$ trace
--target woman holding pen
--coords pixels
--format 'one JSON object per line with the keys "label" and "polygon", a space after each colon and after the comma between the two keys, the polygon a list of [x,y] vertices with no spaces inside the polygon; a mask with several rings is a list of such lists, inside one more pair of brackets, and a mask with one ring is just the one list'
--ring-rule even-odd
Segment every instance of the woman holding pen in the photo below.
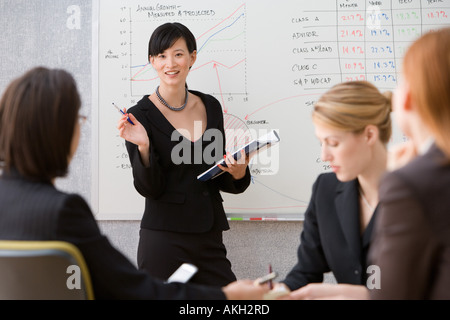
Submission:
{"label": "woman holding pen", "polygon": [[255,286],[251,280],[238,281],[223,287],[215,287],[176,283],[165,283],[140,270],[110,243],[109,239],[102,234],[93,214],[85,200],[77,194],[71,194],[58,190],[55,186],[55,179],[66,175],[69,169],[69,165],[77,149],[83,124],[87,118],[79,114],[81,102],[74,79],[70,74],[63,70],[36,67],[10,83],[0,102],[0,240],[15,240],[66,241],[72,243],[80,250],[87,265],[94,291],[94,298],[98,300],[159,299],[167,300],[178,299],[261,299],[267,290],[267,286]]}
{"label": "woman holding pen", "polygon": [[[190,30],[180,23],[166,23],[157,28],[150,38],[148,56],[152,66],[158,74],[161,83],[152,94],[146,95],[119,120],[118,125],[120,136],[125,139],[132,167],[135,188],[145,199],[145,210],[142,218],[138,251],[138,266],[154,276],[165,280],[185,261],[197,266],[200,271],[190,280],[195,283],[215,285],[223,285],[235,280],[222,238],[222,232],[230,228],[224,210],[220,191],[237,194],[245,191],[250,184],[250,173],[248,167],[248,158],[243,155],[243,161],[236,162],[232,157],[226,157],[227,167],[221,167],[226,173],[214,179],[204,182],[198,181],[197,176],[206,170],[225,155],[225,139],[223,115],[221,105],[213,96],[187,89],[186,79],[192,66],[196,60],[196,41]],[[134,125],[127,120],[128,116]]]}

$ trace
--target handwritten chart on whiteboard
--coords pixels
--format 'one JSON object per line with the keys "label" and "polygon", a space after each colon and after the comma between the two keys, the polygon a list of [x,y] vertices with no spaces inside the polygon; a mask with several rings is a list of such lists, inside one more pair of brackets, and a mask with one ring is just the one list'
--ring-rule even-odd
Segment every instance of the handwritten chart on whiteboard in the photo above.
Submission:
{"label": "handwritten chart on whiteboard", "polygon": [[[230,218],[301,220],[308,204],[312,185],[318,174],[329,170],[327,164],[321,161],[319,143],[315,137],[311,117],[312,106],[322,93],[339,82],[353,80],[368,80],[383,91],[394,89],[401,70],[402,56],[412,41],[428,30],[450,25],[450,4],[446,1],[398,1],[332,0],[310,1],[226,0],[166,1],[100,0],[98,14],[98,204],[96,215],[100,219],[140,219],[144,209],[144,200],[134,189],[130,164],[124,142],[118,135],[116,124],[120,115],[110,106],[113,102],[119,106],[129,108],[146,95],[154,92],[159,82],[157,75],[148,61],[148,41],[154,29],[165,22],[182,22],[192,31],[197,40],[198,58],[187,79],[189,88],[213,95],[220,101],[224,112],[225,130],[237,129],[248,138],[257,138],[259,134],[275,128],[279,133],[281,140],[270,156],[269,167],[251,166],[252,183],[245,193],[238,195],[223,194],[225,209]],[[401,134],[396,132],[393,139],[402,139]]]}

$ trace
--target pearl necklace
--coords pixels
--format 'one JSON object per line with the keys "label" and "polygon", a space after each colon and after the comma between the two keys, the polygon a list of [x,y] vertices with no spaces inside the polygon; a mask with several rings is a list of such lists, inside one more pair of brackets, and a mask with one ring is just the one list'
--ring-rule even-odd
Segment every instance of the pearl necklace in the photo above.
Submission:
{"label": "pearl necklace", "polygon": [[188,102],[188,98],[189,92],[188,94],[188,90],[186,87],[186,96],[184,104],[180,107],[178,108],[170,106],[162,97],[159,92],[159,85],[156,89],[156,94],[160,102],[164,105],[170,109],[174,111],[182,111],[186,106]]}
{"label": "pearl necklace", "polygon": [[376,211],[375,210],[375,207],[372,207],[364,195],[364,194],[361,188],[359,186],[359,193],[362,199],[365,204],[371,211],[372,212]]}

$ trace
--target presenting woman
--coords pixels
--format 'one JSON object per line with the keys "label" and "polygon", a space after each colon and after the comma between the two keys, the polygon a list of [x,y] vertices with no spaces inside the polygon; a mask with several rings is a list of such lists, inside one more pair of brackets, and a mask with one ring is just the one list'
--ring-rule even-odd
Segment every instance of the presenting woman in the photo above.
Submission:
{"label": "presenting woman", "polygon": [[[118,127],[121,137],[125,139],[132,166],[135,188],[145,199],[145,210],[142,218],[138,251],[138,266],[154,276],[165,280],[185,261],[197,266],[200,271],[190,280],[195,283],[214,285],[225,285],[236,279],[231,267],[221,233],[229,228],[222,202],[220,191],[236,194],[244,192],[250,183],[250,173],[248,169],[248,158],[244,157],[239,163],[225,153],[225,139],[223,113],[220,103],[213,96],[187,89],[186,79],[196,59],[196,41],[190,30],[180,23],[166,23],[157,28],[150,37],[148,54],[150,63],[159,76],[160,84],[152,94],[146,95],[119,120]],[[198,181],[196,177],[226,155],[227,167],[222,167],[225,173],[214,179],[204,182]]]}
{"label": "presenting woman", "polygon": [[79,114],[81,102],[75,81],[69,73],[63,70],[35,67],[10,83],[0,101],[0,240],[69,241],[78,248],[86,261],[93,287],[95,300],[174,299],[231,299],[261,299],[268,288],[254,285],[254,280],[240,280],[224,287],[215,287],[176,283],[165,283],[136,268],[121,252],[114,248],[107,237],[102,234],[93,214],[86,201],[77,194],[66,193],[55,188],[55,179],[66,175],[79,143],[82,124],[87,118]]}

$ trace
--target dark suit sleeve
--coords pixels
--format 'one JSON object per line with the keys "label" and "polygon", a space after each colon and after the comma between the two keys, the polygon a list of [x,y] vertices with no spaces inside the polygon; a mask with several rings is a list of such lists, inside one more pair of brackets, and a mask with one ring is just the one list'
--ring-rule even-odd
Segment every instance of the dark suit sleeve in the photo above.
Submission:
{"label": "dark suit sleeve", "polygon": [[219,186],[219,190],[229,193],[236,194],[242,193],[247,189],[250,184],[251,178],[249,168],[247,167],[245,176],[242,179],[238,180],[233,179],[233,177],[228,173],[222,174],[221,176],[217,177]]}
{"label": "dark suit sleeve", "polygon": [[106,237],[101,234],[98,225],[87,204],[81,197],[74,195],[68,197],[62,206],[58,223],[58,238],[75,244],[81,251],[87,263],[93,284],[95,299],[162,299],[166,300],[179,299],[225,299],[225,295],[220,288],[216,288],[189,284],[166,284],[153,278],[144,272],[137,269],[123,254],[113,247]]}
{"label": "dark suit sleeve", "polygon": [[142,161],[140,153],[137,146],[127,141],[125,143],[130,158],[135,188],[143,197],[154,198],[158,197],[165,189],[166,181],[161,167],[159,164],[159,157],[156,151],[154,149],[150,138],[150,152],[149,167],[145,167]]}
{"label": "dark suit sleeve", "polygon": [[305,218],[303,228],[300,239],[300,244],[297,253],[298,261],[297,263],[282,282],[286,284],[291,290],[295,290],[310,283],[323,281],[323,273],[330,271],[322,248],[315,204],[320,182],[320,176],[314,184],[312,193],[311,200],[305,213]]}
{"label": "dark suit sleeve", "polygon": [[380,210],[376,221],[374,238],[369,255],[371,263],[378,266],[380,271],[381,289],[371,289],[371,299],[423,299],[422,293],[427,292],[426,288],[431,280],[423,276],[423,274],[432,274],[433,260],[433,238],[430,226],[425,217],[426,210],[420,202],[419,198],[400,175],[394,172],[384,177],[380,185]]}
{"label": "dark suit sleeve", "polygon": [[154,198],[159,196],[165,188],[166,182],[164,172],[161,167],[159,154],[155,150],[152,141],[152,128],[144,113],[139,106],[133,106],[127,111],[134,115],[139,120],[146,130],[150,142],[149,159],[150,166],[145,167],[142,161],[138,146],[130,142],[125,140],[125,145],[127,149],[130,160],[130,163],[132,168],[133,180],[134,185],[139,194],[146,198]]}

